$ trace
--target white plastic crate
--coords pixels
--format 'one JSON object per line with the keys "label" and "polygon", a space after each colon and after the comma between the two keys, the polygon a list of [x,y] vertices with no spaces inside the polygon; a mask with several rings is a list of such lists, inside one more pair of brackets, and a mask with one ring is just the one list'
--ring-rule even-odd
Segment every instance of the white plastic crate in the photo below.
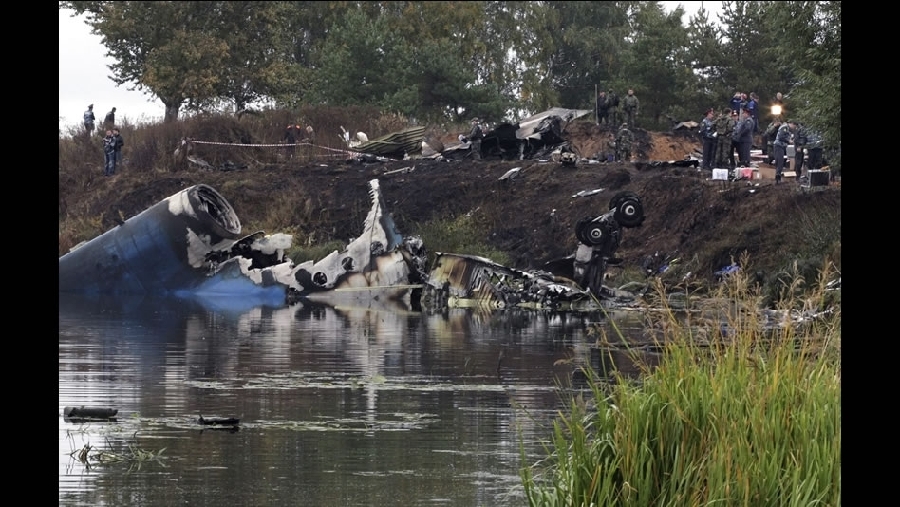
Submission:
{"label": "white plastic crate", "polygon": [[729,173],[728,169],[713,169],[712,174],[712,180],[728,180],[729,178],[728,172]]}

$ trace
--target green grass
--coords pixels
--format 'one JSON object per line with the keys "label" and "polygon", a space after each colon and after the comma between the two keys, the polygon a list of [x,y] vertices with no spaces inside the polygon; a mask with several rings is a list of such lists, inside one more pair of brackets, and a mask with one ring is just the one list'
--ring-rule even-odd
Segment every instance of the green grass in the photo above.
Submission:
{"label": "green grass", "polygon": [[[417,224],[415,228],[417,234],[421,237],[429,252],[460,253],[484,257],[502,265],[511,265],[511,260],[508,254],[489,245],[486,241],[481,239],[483,235],[483,229],[479,227],[475,216],[466,214],[447,219],[440,219],[432,220],[422,224]],[[433,258],[429,258],[429,266],[433,264]]]}
{"label": "green grass", "polygon": [[[560,413],[548,446],[548,459],[520,471],[530,505],[539,506],[689,506],[708,505],[739,506],[841,505],[841,424],[840,309],[832,313],[829,319],[803,328],[791,325],[775,331],[764,331],[757,307],[759,296],[751,292],[743,278],[735,277],[718,296],[727,304],[727,333],[714,331],[722,326],[697,326],[675,318],[672,312],[665,313],[664,353],[656,367],[645,365],[639,378],[616,377],[611,384],[595,378],[590,384],[591,403],[573,400],[568,414]],[[784,303],[784,309],[796,306],[794,301]]]}

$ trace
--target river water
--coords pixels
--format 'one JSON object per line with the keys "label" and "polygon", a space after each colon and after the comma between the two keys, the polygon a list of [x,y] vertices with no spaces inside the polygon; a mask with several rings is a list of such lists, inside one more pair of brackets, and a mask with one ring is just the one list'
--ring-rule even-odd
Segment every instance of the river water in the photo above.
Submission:
{"label": "river water", "polygon": [[[542,458],[557,410],[565,409],[575,370],[588,364],[602,372],[611,363],[595,344],[597,329],[611,329],[610,323],[626,334],[640,334],[644,319],[636,313],[557,314],[552,312],[455,310],[437,313],[295,305],[288,307],[241,307],[241,300],[201,304],[190,300],[139,298],[97,299],[59,295],[59,505],[136,505],[483,506],[524,505],[519,469]],[[65,406],[117,408],[115,422],[82,422],[63,417]],[[200,425],[199,417],[240,419],[236,428]]]}

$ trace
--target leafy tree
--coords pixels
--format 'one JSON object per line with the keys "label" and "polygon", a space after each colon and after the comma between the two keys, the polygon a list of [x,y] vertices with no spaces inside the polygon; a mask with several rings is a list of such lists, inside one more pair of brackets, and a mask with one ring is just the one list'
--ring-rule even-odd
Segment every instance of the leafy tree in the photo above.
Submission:
{"label": "leafy tree", "polygon": [[723,87],[731,87],[720,95],[725,103],[737,91],[748,93],[757,92],[764,101],[766,97],[773,97],[777,91],[782,91],[786,78],[772,50],[779,46],[780,32],[777,25],[772,22],[773,15],[784,2],[760,1],[723,2],[723,11],[719,18],[723,26],[723,37],[728,42],[723,46],[725,60],[722,67]]}
{"label": "leafy tree", "polygon": [[215,96],[219,82],[219,70],[227,57],[228,45],[216,35],[209,17],[215,6],[213,2],[72,1],[60,3],[60,8],[70,8],[77,14],[86,14],[88,24],[94,33],[101,36],[108,55],[116,61],[109,67],[113,73],[111,79],[119,85],[130,83],[137,89],[145,89],[156,95],[165,106],[165,121],[175,121],[182,105],[201,103]]}
{"label": "leafy tree", "polygon": [[627,8],[632,2],[561,2],[529,2],[515,12],[520,20],[522,40],[515,53],[525,68],[522,78],[522,98],[528,108],[538,110],[553,106],[593,108],[595,85],[603,86],[616,80],[621,63],[621,55],[628,32]]}
{"label": "leafy tree", "polygon": [[219,86],[219,77],[218,70],[225,61],[228,49],[227,44],[213,36],[204,33],[179,29],[172,32],[169,42],[148,52],[144,70],[139,85],[150,89],[157,95],[166,107],[165,120],[172,121],[177,118],[181,105],[186,103],[189,108],[195,108],[214,97]]}
{"label": "leafy tree", "polygon": [[93,32],[101,36],[110,56],[117,61],[111,67],[113,81],[120,85],[129,83],[140,89],[146,89],[158,97],[166,107],[165,121],[177,120],[180,108],[197,109],[214,103],[219,99],[228,99],[240,111],[249,103],[270,95],[290,77],[287,57],[289,52],[288,40],[280,28],[288,6],[287,2],[143,2],[76,1],[60,3],[60,8],[70,8],[77,14],[85,14]]}
{"label": "leafy tree", "polygon": [[731,87],[723,86],[726,63],[721,27],[709,17],[709,12],[702,8],[690,18],[687,30],[687,40],[688,62],[696,78],[697,92],[711,105],[724,103],[725,96]]}
{"label": "leafy tree", "polygon": [[441,119],[458,120],[464,117],[478,116],[498,119],[504,116],[511,103],[508,82],[509,76],[502,71],[506,65],[506,49],[511,45],[502,38],[511,33],[510,25],[498,22],[506,17],[496,2],[457,2],[452,9],[442,2],[384,2],[383,14],[391,30],[402,42],[396,46],[395,63],[398,80],[409,93],[404,96],[413,101],[404,107],[411,115],[436,120]]}
{"label": "leafy tree", "polygon": [[315,75],[318,70],[322,53],[322,48],[331,30],[345,15],[348,10],[356,7],[354,2],[338,1],[323,1],[319,2],[288,2],[285,13],[280,22],[280,34],[287,47],[285,75],[283,80],[271,88],[271,96],[279,107],[295,108],[304,103],[316,102],[315,92],[316,80]]}
{"label": "leafy tree", "polygon": [[465,2],[452,9],[441,3],[417,2],[369,2],[347,8],[328,32],[311,63],[310,86],[306,93],[308,99],[314,103],[343,105],[358,104],[372,104],[417,118],[432,120],[448,119],[457,120],[463,115],[481,115],[489,117],[502,117],[509,106],[508,96],[500,92],[501,85],[491,82],[495,67],[486,64],[485,52],[491,45],[480,35],[485,19],[478,2]]}
{"label": "leafy tree", "polygon": [[785,35],[778,46],[777,60],[780,65],[790,69],[794,78],[789,93],[792,115],[808,126],[812,127],[824,136],[826,144],[833,148],[841,145],[841,1],[818,2],[800,1],[781,2],[774,21],[784,29]]}
{"label": "leafy tree", "polygon": [[221,2],[216,13],[216,33],[227,43],[228,51],[219,72],[216,95],[232,102],[236,112],[244,111],[248,104],[274,95],[289,85],[293,77],[290,66],[291,39],[286,35],[283,20],[288,16],[290,2],[231,1]]}
{"label": "leafy tree", "polygon": [[[519,102],[519,96],[524,69],[521,61],[516,54],[516,49],[522,46],[523,38],[520,27],[521,11],[529,2],[519,2],[486,2],[483,11],[483,25],[478,34],[483,42],[483,50],[476,55],[474,60],[478,77],[486,87],[486,93],[492,93],[497,98],[507,102],[504,112],[508,117]],[[478,115],[490,118],[501,118],[489,112],[484,112]]]}
{"label": "leafy tree", "polygon": [[316,69],[308,94],[311,102],[318,104],[337,105],[353,105],[378,104],[396,89],[391,72],[391,58],[395,53],[396,40],[390,32],[384,18],[370,16],[360,8],[346,10],[341,19],[330,29],[315,61]]}
{"label": "leafy tree", "polygon": [[686,43],[684,69],[690,69],[690,76],[675,93],[680,101],[669,107],[670,115],[676,119],[698,119],[703,111],[711,107],[721,109],[733,95],[733,86],[725,84],[724,77],[726,67],[724,52],[725,41],[722,36],[722,30],[718,23],[711,20],[709,12],[702,8],[689,18],[686,30]]}
{"label": "leafy tree", "polygon": [[490,84],[476,84],[478,80],[475,69],[458,58],[454,49],[463,43],[457,40],[427,40],[413,46],[404,41],[397,55],[397,79],[404,86],[398,92],[389,97],[385,105],[411,116],[418,117],[432,121],[450,120],[458,121],[465,117],[477,116],[495,119],[504,118],[512,100],[498,92],[497,86]]}
{"label": "leafy tree", "polygon": [[625,81],[623,90],[632,88],[641,101],[641,116],[646,125],[647,119],[654,124],[661,124],[664,113],[684,100],[684,91],[697,81],[691,71],[687,50],[688,42],[686,32],[680,22],[683,12],[680,8],[666,15],[659,2],[637,2],[631,9],[631,45],[624,51],[625,59],[622,68]]}

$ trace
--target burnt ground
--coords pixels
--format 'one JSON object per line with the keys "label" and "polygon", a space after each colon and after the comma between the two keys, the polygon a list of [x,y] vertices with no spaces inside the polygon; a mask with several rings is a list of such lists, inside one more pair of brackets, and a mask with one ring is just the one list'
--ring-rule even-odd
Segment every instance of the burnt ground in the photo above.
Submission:
{"label": "burnt ground", "polygon": [[[337,160],[301,164],[253,165],[234,171],[205,171],[197,169],[133,176],[124,171],[112,178],[102,179],[83,193],[68,187],[60,173],[60,231],[66,214],[71,219],[76,208],[86,216],[103,214],[104,230],[190,185],[205,183],[216,189],[232,204],[247,234],[270,223],[291,224],[286,230],[265,230],[295,234],[295,245],[338,240],[345,242],[359,233],[363,219],[369,208],[367,181],[378,177],[389,210],[403,234],[416,234],[418,226],[430,220],[470,214],[485,230],[483,241],[509,254],[515,268],[535,268],[549,260],[572,254],[577,246],[573,227],[580,218],[606,213],[610,197],[622,190],[636,192],[642,199],[646,219],[640,228],[625,229],[618,256],[625,260],[617,273],[641,272],[649,255],[659,254],[654,270],[670,258],[679,258],[665,276],[678,281],[688,270],[700,279],[714,280],[714,272],[748,254],[749,265],[744,267],[768,281],[795,262],[818,267],[827,257],[840,269],[841,183],[804,191],[792,179],[778,186],[771,180],[726,182],[709,180],[710,175],[689,167],[658,167],[643,163],[579,163],[573,166],[537,161],[436,161],[420,159],[367,164]],[[679,160],[700,147],[696,137],[666,133],[636,132],[635,157],[642,160]],[[580,155],[587,158],[605,149],[607,132],[584,121],[567,127],[567,136]],[[500,182],[499,177],[516,166],[521,168],[516,178]],[[604,189],[590,197],[573,197],[579,190]],[[61,234],[60,255],[66,250]]]}

